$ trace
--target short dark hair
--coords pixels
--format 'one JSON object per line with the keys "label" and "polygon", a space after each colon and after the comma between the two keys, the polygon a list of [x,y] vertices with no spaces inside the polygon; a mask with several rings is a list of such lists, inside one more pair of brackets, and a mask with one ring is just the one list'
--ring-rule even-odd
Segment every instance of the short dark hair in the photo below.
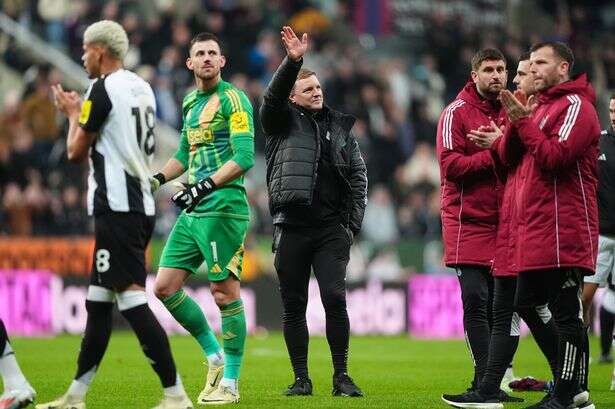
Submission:
{"label": "short dark hair", "polygon": [[209,41],[213,41],[217,43],[220,49],[220,50],[222,54],[222,45],[220,41],[216,35],[212,33],[208,32],[202,32],[195,35],[190,42],[189,47],[189,51],[190,51],[195,43],[200,42]]}
{"label": "short dark hair", "polygon": [[615,93],[613,94],[611,94],[610,99],[611,100],[615,99]]}
{"label": "short dark hair", "polygon": [[500,50],[493,48],[487,48],[479,51],[473,56],[471,62],[471,66],[473,71],[477,71],[480,67],[483,61],[503,61],[506,65],[506,60],[503,54]]}
{"label": "short dark hair", "polygon": [[572,51],[569,46],[562,42],[552,41],[545,41],[532,45],[530,52],[534,52],[541,48],[549,47],[553,50],[554,54],[569,64],[569,72],[571,74],[574,63],[574,56]]}
{"label": "short dark hair", "polygon": [[519,58],[519,62],[529,60],[530,58],[531,53],[530,51],[526,51],[521,54]]}

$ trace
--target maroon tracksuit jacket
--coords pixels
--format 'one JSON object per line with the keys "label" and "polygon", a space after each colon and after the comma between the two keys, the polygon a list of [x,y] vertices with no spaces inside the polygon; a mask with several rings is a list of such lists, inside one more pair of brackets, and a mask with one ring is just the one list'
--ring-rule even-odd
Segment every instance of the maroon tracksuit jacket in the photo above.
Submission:
{"label": "maroon tracksuit jacket", "polygon": [[447,266],[472,265],[491,267],[494,256],[499,203],[501,199],[502,186],[495,174],[494,151],[487,149],[482,149],[466,138],[468,132],[483,125],[488,126],[492,119],[499,127],[504,121],[503,111],[499,102],[485,100],[478,94],[475,83],[469,81],[453,102],[446,107],[439,120],[437,135],[437,153],[441,171],[441,211],[444,251],[444,261]]}
{"label": "maroon tracksuit jacket", "polygon": [[578,267],[592,275],[595,269],[598,237],[598,218],[596,192],[597,184],[597,163],[600,128],[598,117],[594,107],[595,93],[584,74],[574,79],[553,87],[538,95],[538,105],[531,117],[521,119],[512,126],[512,132],[516,132],[526,151],[521,160],[516,178],[514,192],[514,213],[511,219],[510,233],[514,243],[514,264],[517,271],[525,271],[569,267]]}

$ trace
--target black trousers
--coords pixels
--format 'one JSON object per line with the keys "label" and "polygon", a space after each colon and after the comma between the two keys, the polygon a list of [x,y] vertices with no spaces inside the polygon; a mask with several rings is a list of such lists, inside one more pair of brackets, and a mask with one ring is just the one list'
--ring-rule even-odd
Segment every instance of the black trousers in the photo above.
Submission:
{"label": "black trousers", "polygon": [[493,295],[493,279],[489,267],[475,266],[459,266],[456,268],[460,284],[464,316],[463,319],[466,341],[472,357],[474,366],[474,378],[472,382],[472,387],[477,388],[486,371],[488,361],[489,343],[491,330]]}
{"label": "black trousers", "polygon": [[346,292],[345,281],[346,269],[349,259],[349,250],[352,243],[352,235],[346,227],[339,224],[322,228],[300,227],[285,225],[277,225],[274,240],[275,259],[274,263],[279,280],[280,290],[283,306],[283,332],[295,377],[307,377],[308,331],[306,319],[306,311],[308,299],[308,286],[312,268],[319,286],[320,294],[326,316],[326,333],[331,352],[335,375],[347,371],[347,359],[349,340],[349,321],[346,306]]}
{"label": "black trousers", "polygon": [[584,339],[584,330],[581,299],[583,272],[575,268],[560,268],[547,270],[523,272],[519,273],[515,306],[520,315],[523,316],[536,306],[546,297],[554,320],[558,336],[557,363],[557,375],[554,393],[556,398],[563,404],[569,404],[579,385],[579,370]]}
{"label": "black trousers", "polygon": [[600,326],[601,330],[600,334],[601,356],[610,356],[612,347],[613,339],[613,332],[615,325],[615,314],[607,310],[602,306],[600,310]]}
{"label": "black trousers", "polygon": [[481,381],[480,392],[487,397],[500,392],[500,384],[507,368],[511,362],[518,346],[520,331],[520,318],[525,321],[530,329],[538,345],[547,358],[555,378],[557,367],[557,351],[558,345],[556,329],[545,299],[533,308],[523,309],[522,317],[514,311],[514,302],[517,289],[517,277],[494,277],[493,322],[489,350],[489,356],[485,376]]}

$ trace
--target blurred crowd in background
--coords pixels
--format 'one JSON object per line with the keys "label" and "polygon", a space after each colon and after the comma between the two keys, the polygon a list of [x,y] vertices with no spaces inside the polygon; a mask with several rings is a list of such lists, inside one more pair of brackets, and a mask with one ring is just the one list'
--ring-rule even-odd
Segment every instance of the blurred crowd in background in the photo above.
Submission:
{"label": "blurred crowd in background", "polygon": [[[615,87],[615,37],[607,35],[615,30],[615,5],[605,5],[603,1],[473,0],[447,1],[413,0],[270,0],[143,0],[113,1],[91,0],[3,0],[3,12],[80,63],[82,34],[88,25],[103,18],[120,22],[128,33],[131,47],[124,64],[148,80],[156,93],[159,119],[176,129],[181,128],[181,100],[193,86],[193,78],[184,65],[192,35],[205,30],[219,35],[227,61],[222,77],[246,91],[257,113],[263,91],[284,55],[279,39],[279,28],[288,23],[298,32],[310,33],[310,48],[304,64],[318,73],[328,106],[357,116],[354,131],[367,163],[369,178],[369,200],[362,231],[351,262],[351,278],[377,277],[387,280],[401,280],[411,273],[400,264],[398,245],[403,242],[420,243],[424,252],[423,272],[442,271],[440,260],[439,169],[434,150],[438,116],[469,78],[471,56],[480,48],[499,47],[508,58],[509,80],[513,79],[518,57],[532,43],[544,39],[567,41],[576,53],[575,72],[587,72],[599,94],[599,113],[606,116],[606,98]],[[68,164],[65,158],[65,123],[55,110],[50,94],[50,85],[63,80],[56,68],[37,64],[8,38],[0,38],[0,52],[5,65],[24,75],[25,89],[9,91],[2,96],[0,115],[0,235],[74,235],[91,233],[91,223],[85,212],[86,165]],[[264,170],[264,138],[255,114],[257,163],[246,179],[252,208],[252,226],[248,243],[271,234]],[[177,213],[164,194],[159,196],[156,236],[164,239],[172,226]]]}

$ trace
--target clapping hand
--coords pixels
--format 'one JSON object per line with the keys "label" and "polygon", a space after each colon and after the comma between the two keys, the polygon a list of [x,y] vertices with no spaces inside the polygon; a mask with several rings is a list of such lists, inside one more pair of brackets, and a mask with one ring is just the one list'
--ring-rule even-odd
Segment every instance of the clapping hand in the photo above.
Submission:
{"label": "clapping hand", "polygon": [[506,111],[508,117],[511,122],[515,123],[521,119],[530,116],[536,105],[536,101],[533,95],[528,99],[523,91],[517,90],[514,94],[507,90],[504,90],[500,92],[499,98]]}
{"label": "clapping hand", "polygon": [[53,93],[55,106],[68,117],[74,116],[78,117],[81,109],[81,102],[79,94],[74,91],[64,91],[61,85],[57,84],[51,86]]}
{"label": "clapping hand", "polygon": [[526,94],[521,90],[516,90],[513,94],[517,99],[520,103],[521,103],[532,112],[533,112],[536,107],[538,103],[537,99],[536,99],[535,95],[532,95],[528,98]]}
{"label": "clapping hand", "polygon": [[299,61],[307,50],[308,42],[308,37],[307,33],[304,33],[300,40],[296,35],[292,29],[292,28],[288,26],[284,26],[281,31],[281,38],[289,58],[294,61]]}
{"label": "clapping hand", "polygon": [[504,127],[505,126],[499,127],[492,121],[491,121],[489,126],[482,125],[476,130],[471,130],[467,136],[468,139],[473,142],[478,146],[482,148],[490,148],[496,140],[503,135]]}

